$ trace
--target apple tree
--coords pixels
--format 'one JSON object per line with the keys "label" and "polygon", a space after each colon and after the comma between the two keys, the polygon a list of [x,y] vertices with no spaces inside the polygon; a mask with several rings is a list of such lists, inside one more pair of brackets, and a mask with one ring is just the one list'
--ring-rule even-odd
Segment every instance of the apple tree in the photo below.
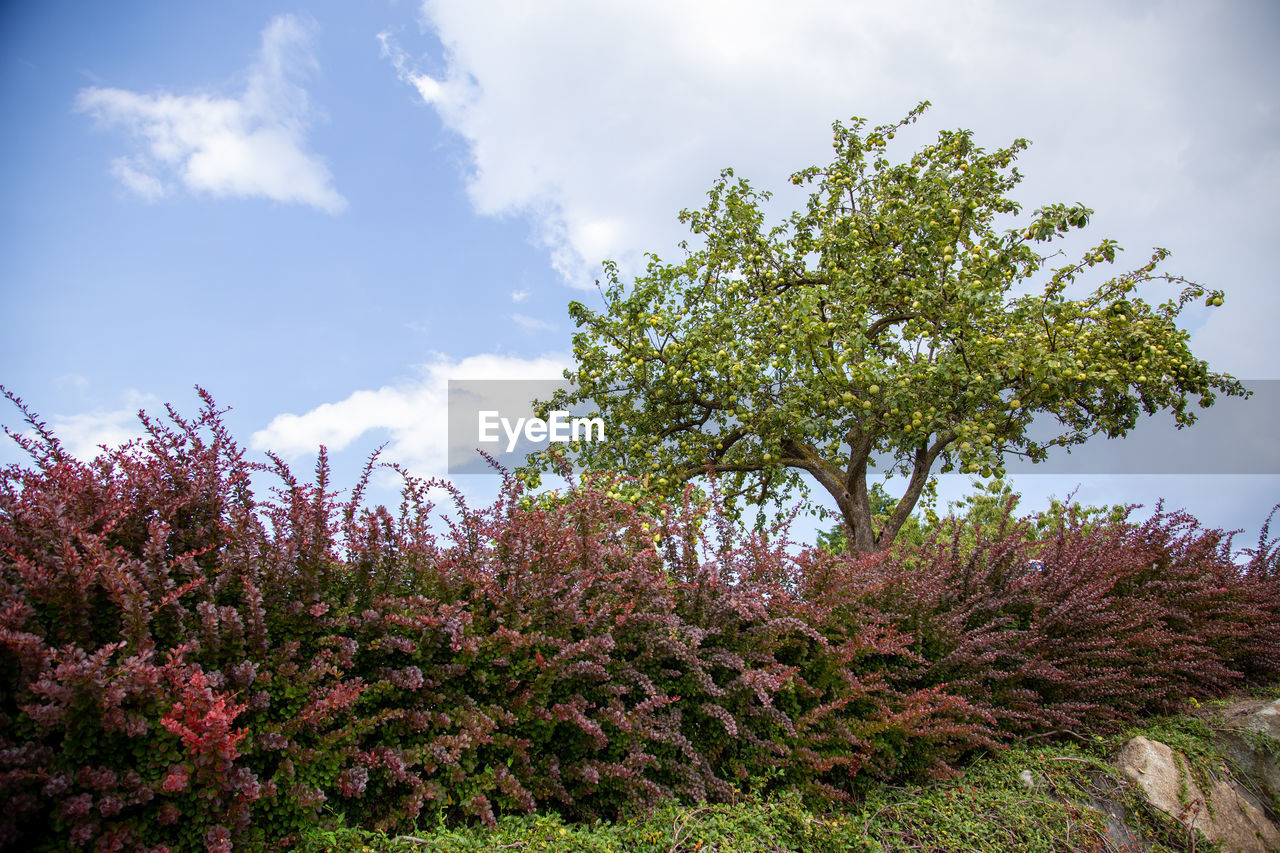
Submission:
{"label": "apple tree", "polygon": [[[1022,178],[1013,162],[1027,141],[986,152],[967,130],[946,131],[904,160],[890,160],[893,137],[925,112],[925,101],[899,122],[867,130],[862,118],[834,125],[834,158],[827,166],[802,169],[791,177],[808,199],[786,219],[769,226],[765,211],[771,196],[725,169],[709,191],[706,207],[680,213],[695,241],[680,244],[685,257],[668,263],[651,254],[645,273],[625,283],[616,264],[606,263],[603,311],[573,301],[575,370],[565,372],[575,388],[551,402],[560,408],[591,401],[607,424],[609,441],[570,445],[587,468],[635,473],[652,491],[676,491],[689,481],[711,473],[731,502],[763,504],[815,482],[832,497],[859,553],[884,549],[894,540],[937,470],[999,476],[1010,453],[1041,461],[1051,446],[1080,444],[1095,434],[1124,435],[1143,413],[1171,412],[1180,428],[1195,421],[1194,402],[1208,407],[1218,394],[1247,395],[1236,378],[1212,371],[1190,349],[1178,315],[1188,304],[1222,305],[1222,293],[1163,271],[1164,248],[1134,269],[1118,271],[1118,243],[1107,238],[1071,260],[1053,242],[1086,225],[1092,211],[1081,205],[1049,204],[1025,217],[1011,193]],[[869,477],[894,477],[901,490],[889,514],[873,513]],[[1048,438],[1027,429],[1038,413],[1055,426]]]}

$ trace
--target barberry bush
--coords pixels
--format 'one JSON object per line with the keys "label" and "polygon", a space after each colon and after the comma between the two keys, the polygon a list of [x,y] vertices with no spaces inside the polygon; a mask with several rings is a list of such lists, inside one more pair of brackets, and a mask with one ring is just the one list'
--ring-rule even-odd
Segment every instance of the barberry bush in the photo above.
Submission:
{"label": "barberry bush", "polygon": [[302,483],[279,458],[248,462],[207,394],[197,417],[143,418],[145,438],[83,463],[14,397],[30,428],[13,436],[32,460],[0,474],[0,848],[210,851],[290,845],[307,826],[337,813],[350,825],[399,830],[424,821],[492,821],[502,813],[553,810],[569,818],[609,817],[671,799],[726,801],[746,790],[790,789],[822,801],[856,799],[870,780],[947,775],[968,752],[1021,734],[1104,728],[1141,711],[1277,675],[1280,549],[1266,538],[1238,565],[1225,536],[1180,515],[1158,514],[1146,523],[1058,524],[1050,537],[1013,518],[958,550],[939,529],[922,545],[858,559],[792,547],[781,529],[767,535],[743,531],[707,499],[637,505],[623,498],[638,484],[601,476],[552,495],[532,496],[513,478],[490,507],[472,509],[455,491],[441,511],[429,499],[449,484],[404,477],[398,507],[366,506],[362,498],[376,462],[341,500],[322,450],[312,479]]}
{"label": "barberry bush", "polygon": [[921,548],[897,549],[881,559],[857,562],[839,557],[846,597],[887,617],[897,629],[913,637],[912,649],[924,661],[913,684],[944,686],[993,716],[1003,736],[1110,731],[1141,714],[1169,712],[1185,699],[1215,697],[1243,684],[1268,684],[1280,677],[1280,547],[1265,524],[1257,547],[1233,554],[1230,534],[1203,527],[1187,513],[1157,511],[1143,522],[1129,521],[1132,510],[1105,513],[1072,506],[1054,508],[1049,516],[1014,517],[1015,496],[1011,496],[1000,515],[974,524],[956,517],[937,525]]}

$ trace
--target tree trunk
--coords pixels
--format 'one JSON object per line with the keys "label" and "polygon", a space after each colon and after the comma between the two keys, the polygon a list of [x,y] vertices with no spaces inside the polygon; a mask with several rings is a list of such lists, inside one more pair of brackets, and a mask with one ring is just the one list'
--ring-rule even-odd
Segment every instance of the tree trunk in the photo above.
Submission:
{"label": "tree trunk", "polygon": [[[867,478],[870,444],[869,440],[852,443],[849,468],[843,480],[813,454],[802,453],[805,464],[799,466],[810,472],[834,499],[841,513],[847,532],[850,551],[855,554],[877,553],[890,547],[917,504],[928,482],[931,469],[938,456],[955,438],[954,433],[948,431],[938,435],[933,445],[923,442],[916,448],[907,488],[882,528],[875,531]],[[793,448],[802,449],[800,444],[792,442]]]}

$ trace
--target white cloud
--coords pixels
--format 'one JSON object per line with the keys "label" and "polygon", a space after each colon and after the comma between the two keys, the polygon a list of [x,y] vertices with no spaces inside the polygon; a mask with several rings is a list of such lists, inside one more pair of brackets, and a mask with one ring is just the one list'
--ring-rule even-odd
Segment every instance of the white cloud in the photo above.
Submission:
{"label": "white cloud", "polygon": [[447,465],[447,408],[449,380],[478,379],[559,379],[570,362],[569,357],[552,353],[531,360],[495,354],[479,354],[455,361],[443,356],[421,367],[420,376],[413,381],[355,392],[340,401],[320,405],[303,414],[280,414],[251,438],[252,449],[274,451],[287,458],[313,454],[322,443],[332,452],[343,450],[368,432],[386,430],[390,437],[382,459],[401,462],[419,474],[445,472]]}
{"label": "white cloud", "polygon": [[513,302],[522,303],[526,301],[530,295],[529,290],[516,290],[511,293],[511,298]]}
{"label": "white cloud", "polygon": [[138,417],[139,410],[158,407],[159,401],[155,396],[134,390],[127,390],[124,395],[124,406],[114,409],[96,409],[84,413],[54,416],[49,419],[48,426],[67,451],[77,458],[87,462],[102,453],[102,445],[112,449],[145,434]]}
{"label": "white cloud", "polygon": [[68,373],[57,376],[54,381],[55,386],[59,389],[71,389],[78,393],[83,395],[88,389],[90,384],[88,379],[82,375],[73,373]]}
{"label": "white cloud", "polygon": [[[942,128],[971,127],[988,149],[1024,135],[1036,144],[1022,156],[1023,199],[1033,206],[1052,201],[1082,201],[1097,210],[1095,236],[1116,236],[1138,263],[1152,244],[1175,249],[1173,269],[1213,283],[1232,281],[1241,320],[1262,314],[1280,192],[1280,173],[1274,168],[1280,139],[1280,105],[1271,85],[1280,65],[1262,33],[1274,32],[1275,14],[1263,4],[1207,5],[1186,0],[1134,5],[1094,0],[1050,8],[1036,4],[910,0],[898,3],[742,0],[601,3],[585,0],[477,4],[464,0],[425,0],[420,16],[445,47],[442,56],[411,57],[407,40],[381,36],[384,52],[402,78],[469,145],[468,191],[477,211],[490,215],[524,214],[566,281],[589,287],[603,258],[621,260],[625,274],[639,270],[646,250],[671,258],[687,232],[674,219],[679,208],[699,206],[718,169],[729,165],[761,187],[785,190],[789,172],[828,159],[831,121],[861,114],[874,123],[895,120],[923,98],[936,105],[918,131],[899,135],[899,155]],[[1226,369],[1280,375],[1273,349],[1256,346]],[[776,211],[789,209],[794,198],[781,192]]]}
{"label": "white cloud", "polygon": [[558,327],[554,324],[547,321],[517,313],[511,315],[511,320],[527,332],[555,331]]}
{"label": "white cloud", "polygon": [[[1132,266],[1143,262],[1151,245],[1174,250],[1168,269],[1228,292],[1224,309],[1186,312],[1195,349],[1216,367],[1246,378],[1280,378],[1280,362],[1270,329],[1279,305],[1271,254],[1280,221],[1280,101],[1275,87],[1280,61],[1272,43],[1280,18],[1275,4],[1170,0],[1141,4],[1086,0],[1071,4],[930,0],[862,1],[650,0],[644,2],[423,0],[420,19],[444,48],[439,55],[422,55],[409,36],[381,36],[384,53],[410,92],[465,141],[471,158],[465,179],[474,209],[488,216],[524,215],[565,280],[589,287],[603,258],[620,260],[625,276],[640,270],[647,250],[671,259],[687,232],[675,221],[678,209],[699,206],[719,169],[730,165],[760,188],[778,189],[777,214],[794,206],[784,178],[797,168],[828,161],[831,122],[859,114],[874,123],[896,120],[923,98],[935,104],[918,129],[899,134],[895,154],[906,155],[941,128],[969,127],[988,150],[1025,136],[1035,144],[1018,161],[1026,179],[1018,194],[1029,210],[1043,203],[1080,201],[1097,210],[1089,237],[1119,239]],[[1102,503],[1170,488],[1149,478],[1126,492],[1109,477],[1088,497]],[[1189,496],[1218,494],[1204,477],[1191,477],[1176,487]],[[1274,478],[1247,479],[1252,497],[1274,488]]]}
{"label": "white cloud", "polygon": [[158,178],[146,171],[145,164],[140,169],[131,158],[118,158],[112,162],[112,171],[125,187],[129,191],[147,201],[154,201],[166,195],[166,187]]}
{"label": "white cloud", "polygon": [[221,197],[260,197],[282,202],[309,205],[332,214],[345,209],[346,201],[333,187],[327,165],[306,149],[305,131],[312,113],[306,91],[298,82],[317,68],[309,47],[313,26],[290,14],[272,19],[263,32],[259,56],[248,73],[246,87],[239,96],[145,94],[112,88],[90,87],[78,93],[77,106],[107,125],[122,125],[134,135],[139,147],[133,155],[113,160],[113,171],[127,190],[147,200],[159,199],[179,184],[192,193]]}

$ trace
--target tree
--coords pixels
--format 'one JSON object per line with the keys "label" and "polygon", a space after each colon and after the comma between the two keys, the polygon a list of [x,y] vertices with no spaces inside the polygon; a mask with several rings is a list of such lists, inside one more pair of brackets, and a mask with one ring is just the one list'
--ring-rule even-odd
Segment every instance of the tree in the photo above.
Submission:
{"label": "tree", "polygon": [[[1079,524],[1086,532],[1107,524],[1125,523],[1134,507],[1121,505],[1093,506],[1076,503],[1073,492],[1064,500],[1052,498],[1046,510],[1020,516],[1016,514],[1022,495],[1015,491],[1010,481],[1002,477],[993,477],[983,483],[972,493],[949,503],[946,514],[941,517],[933,507],[926,507],[924,514],[914,512],[898,532],[895,543],[918,549],[932,536],[943,535],[963,553],[969,553],[980,539],[996,540],[1004,535],[1009,525],[1015,522],[1027,523],[1031,536],[1038,540],[1051,539],[1069,523]],[[840,554],[849,551],[847,527],[841,523],[818,533],[817,546],[830,553]],[[897,504],[878,482],[870,488],[873,521],[881,526]]]}
{"label": "tree", "polygon": [[[609,430],[609,442],[576,444],[572,450],[590,468],[632,472],[653,490],[669,491],[711,473],[730,500],[763,503],[804,487],[806,473],[831,495],[859,553],[883,549],[893,541],[937,469],[1000,476],[1007,453],[1042,461],[1049,446],[1081,443],[1097,433],[1123,436],[1144,412],[1171,411],[1180,428],[1196,420],[1190,402],[1211,405],[1216,393],[1247,395],[1240,383],[1194,356],[1176,319],[1195,300],[1221,306],[1223,294],[1160,269],[1169,252],[1156,248],[1147,263],[1086,287],[1097,266],[1113,265],[1120,247],[1108,238],[1069,263],[1053,241],[1086,225],[1092,212],[1082,205],[1049,204],[1023,220],[1011,193],[1022,177],[1012,164],[1027,140],[987,153],[966,130],[946,131],[902,163],[887,159],[891,139],[925,111],[925,101],[899,122],[864,132],[864,119],[834,124],[834,160],[794,173],[791,183],[811,189],[806,204],[779,224],[767,228],[764,209],[771,196],[725,169],[711,188],[705,208],[680,213],[698,244],[681,243],[684,259],[670,264],[651,254],[646,271],[626,287],[616,263],[606,262],[603,312],[571,302],[577,369],[565,373],[575,388],[552,401],[558,408],[593,401]],[[884,476],[901,475],[906,483],[890,514],[877,522],[867,479],[877,465]],[[1056,434],[1038,439],[1027,430],[1035,413],[1052,416]],[[1151,303],[1143,295],[1159,284],[1173,286],[1173,298]]]}
{"label": "tree", "polygon": [[[912,512],[896,534],[895,542],[909,548],[923,545],[929,533],[938,520],[937,515],[932,506],[928,506],[924,513]],[[881,528],[899,502],[889,494],[882,483],[872,483],[868,491],[872,523]],[[849,528],[841,521],[829,529],[818,531],[816,545],[821,550],[834,554],[844,554],[850,551]]]}

